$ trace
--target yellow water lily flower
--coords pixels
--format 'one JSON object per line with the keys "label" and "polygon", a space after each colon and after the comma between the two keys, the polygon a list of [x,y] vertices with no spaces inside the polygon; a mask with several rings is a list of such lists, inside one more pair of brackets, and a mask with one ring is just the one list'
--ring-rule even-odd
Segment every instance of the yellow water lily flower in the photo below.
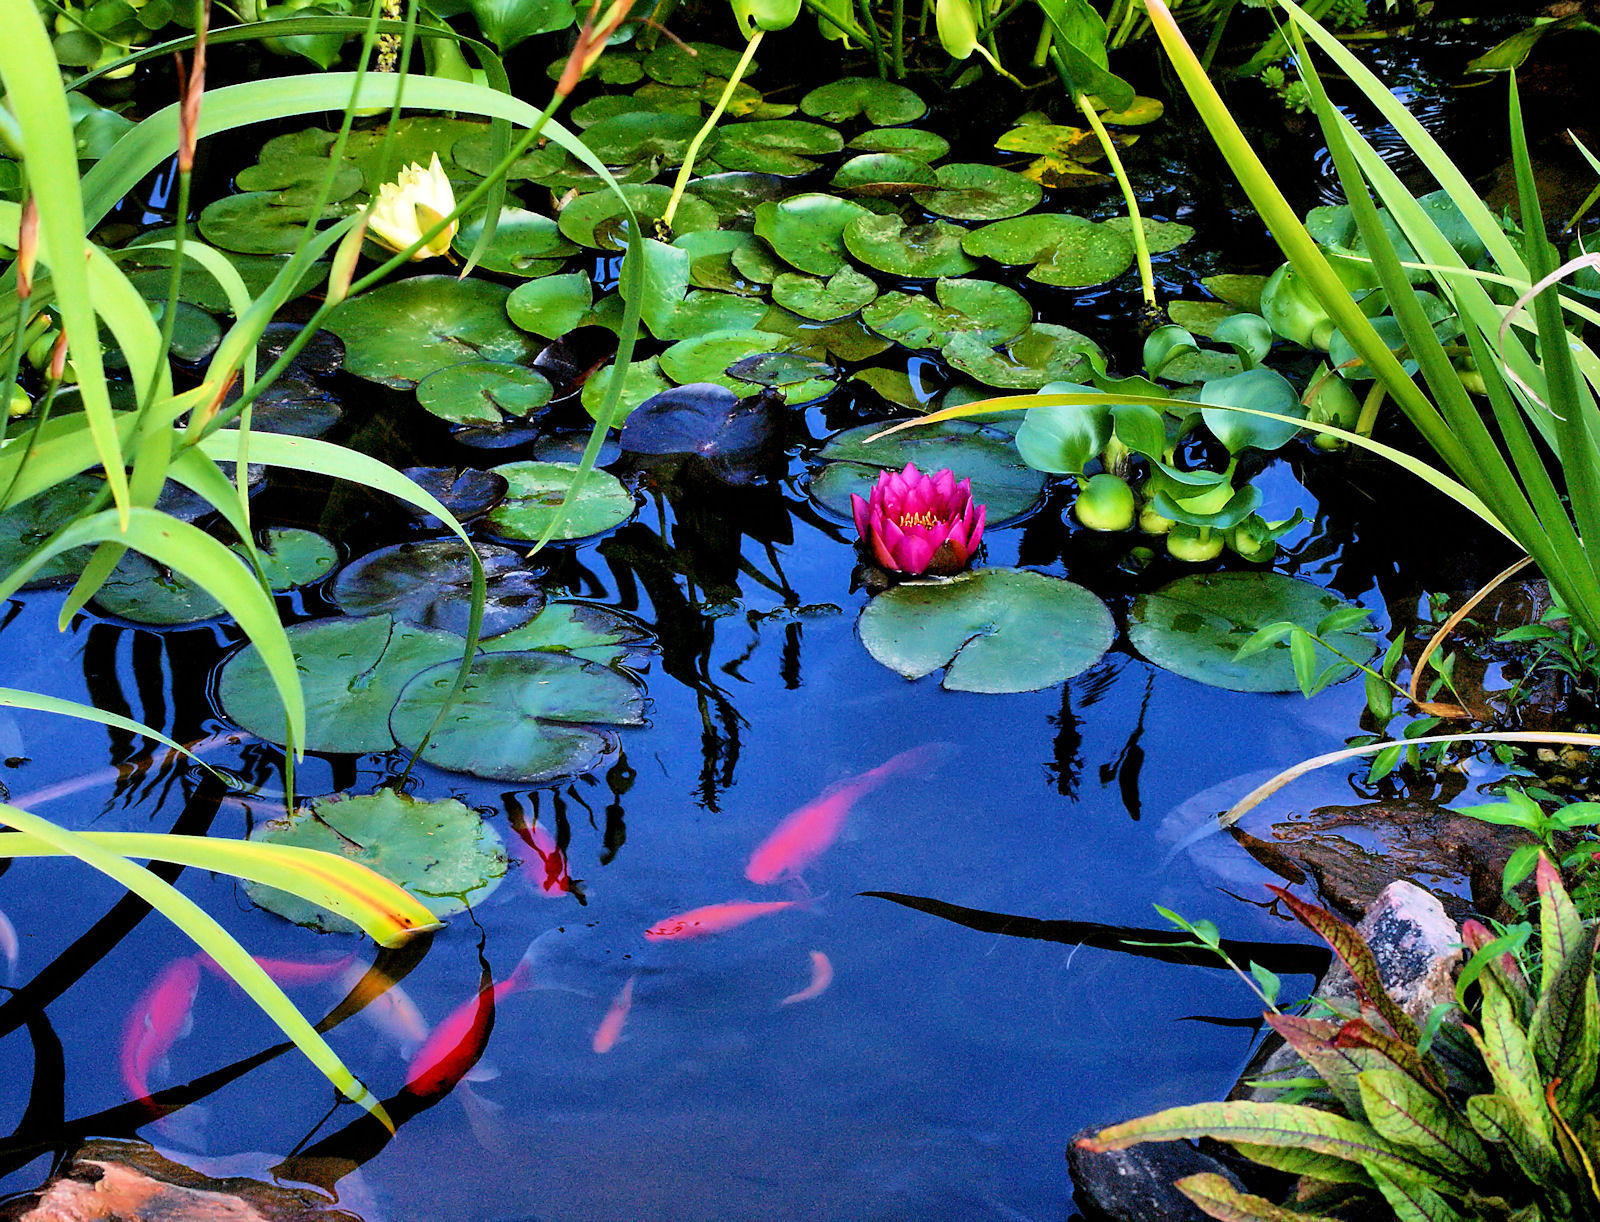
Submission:
{"label": "yellow water lily flower", "polygon": [[[438,156],[435,152],[427,169],[415,161],[401,171],[397,181],[382,184],[368,218],[368,232],[373,238],[394,251],[403,250],[419,240],[425,232],[455,209],[452,185],[443,170]],[[412,260],[443,255],[447,252],[458,225],[453,221],[411,255]]]}

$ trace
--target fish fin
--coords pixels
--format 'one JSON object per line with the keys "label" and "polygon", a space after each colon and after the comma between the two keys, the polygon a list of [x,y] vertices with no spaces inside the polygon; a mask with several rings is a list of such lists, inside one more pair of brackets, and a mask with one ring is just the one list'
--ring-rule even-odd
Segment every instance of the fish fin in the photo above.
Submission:
{"label": "fish fin", "polygon": [[496,1066],[485,1059],[481,1060],[464,1075],[461,1080],[470,1083],[481,1083],[496,1080],[500,1075],[500,1071]]}

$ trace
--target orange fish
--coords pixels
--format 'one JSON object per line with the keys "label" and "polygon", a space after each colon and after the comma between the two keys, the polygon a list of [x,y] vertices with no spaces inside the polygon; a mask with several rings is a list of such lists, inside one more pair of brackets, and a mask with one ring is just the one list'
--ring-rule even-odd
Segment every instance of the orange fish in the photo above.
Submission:
{"label": "orange fish", "polygon": [[618,1042],[631,1007],[634,981],[631,975],[618,994],[595,1032],[592,1043],[593,1051],[597,1054],[605,1054],[612,1050]]}
{"label": "orange fish", "polygon": [[513,820],[513,831],[517,834],[512,846],[522,859],[524,868],[533,872],[535,886],[540,893],[549,897],[559,897],[572,893],[573,885],[565,855],[558,846],[554,837],[541,825],[535,822],[531,828],[519,826]]}
{"label": "orange fish", "polygon": [[645,931],[645,937],[657,940],[694,938],[722,932],[739,926],[761,916],[795,906],[799,901],[776,901],[758,902],[736,901],[705,906],[663,919]]}
{"label": "orange fish", "polygon": [[832,845],[838,837],[855,802],[898,773],[922,766],[941,749],[937,744],[920,746],[898,754],[877,767],[831,787],[820,797],[788,815],[753,852],[745,872],[745,877],[753,883],[768,884],[785,878],[794,877]]}
{"label": "orange fish", "polygon": [[[329,961],[301,961],[252,956],[255,963],[278,985],[292,987],[320,983],[340,975],[353,960],[353,955],[347,955],[340,959]],[[202,966],[216,975],[226,977],[227,973],[208,955],[202,954],[195,956]]]}
{"label": "orange fish", "polygon": [[361,1017],[389,1037],[406,1056],[415,1053],[428,1038],[429,1028],[418,1008],[401,986],[376,968],[365,968],[360,964],[352,964],[340,978],[349,995],[348,1002],[357,1007]]}
{"label": "orange fish", "polygon": [[831,985],[833,978],[833,970],[830,960],[823,952],[813,950],[810,954],[812,965],[812,982],[805,988],[782,999],[779,1006],[784,1006],[813,999],[821,994]]}
{"label": "orange fish", "polygon": [[192,1026],[192,1014],[200,979],[200,970],[195,957],[186,957],[171,962],[142,994],[125,1021],[120,1053],[120,1069],[125,1084],[137,1100],[149,1098],[148,1076],[151,1069]]}

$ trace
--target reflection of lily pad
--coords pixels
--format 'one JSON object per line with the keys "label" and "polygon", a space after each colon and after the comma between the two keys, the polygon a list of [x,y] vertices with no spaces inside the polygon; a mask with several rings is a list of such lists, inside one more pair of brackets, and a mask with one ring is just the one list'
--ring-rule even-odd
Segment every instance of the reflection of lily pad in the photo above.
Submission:
{"label": "reflection of lily pad", "polygon": [[909,429],[870,443],[866,440],[886,427],[880,423],[859,426],[834,435],[817,456],[826,465],[811,479],[810,496],[822,507],[842,519],[852,518],[850,493],[865,496],[882,469],[901,470],[910,461],[928,473],[948,467],[960,478],[970,478],[973,499],[986,505],[986,524],[992,528],[1007,524],[1031,510],[1039,502],[1047,482],[1044,475],[1026,466],[1017,453],[1012,431],[966,420],[951,420],[932,426]]}
{"label": "reflection of lily pad", "polygon": [[871,303],[879,293],[875,282],[847,265],[826,280],[790,273],[782,273],[772,282],[772,298],[780,305],[804,317],[821,321],[831,321],[849,316]]}
{"label": "reflection of lily pad", "polygon": [[664,391],[642,404],[629,418],[619,440],[624,452],[652,455],[684,455],[736,464],[757,457],[770,445],[779,423],[772,399],[757,394],[744,398],[718,383],[697,382]]}
{"label": "reflection of lily pad", "polygon": [[799,120],[758,120],[727,125],[719,129],[710,154],[725,170],[796,176],[807,173],[818,167],[814,157],[836,153],[844,147],[842,137],[832,128]]}
{"label": "reflection of lily pad", "polygon": [[404,389],[438,369],[469,360],[518,362],[530,360],[535,351],[528,337],[511,324],[506,314],[507,288],[476,277],[463,281],[448,275],[429,275],[394,281],[342,303],[328,317],[327,326],[345,342],[347,371],[369,380]]}
{"label": "reflection of lily pad", "polygon": [[[507,490],[507,483],[502,477],[480,469],[412,467],[401,472],[440,501],[459,522],[465,523],[483,515],[503,500]],[[439,525],[438,519],[406,503],[405,508],[426,523]]]}
{"label": "reflection of lily pad", "polygon": [[[846,259],[843,235],[848,225],[873,215],[860,205],[834,196],[816,193],[803,193],[777,203],[761,204],[755,211],[755,233],[767,241],[778,256],[799,270],[816,276],[832,276],[844,266]],[[745,271],[736,254],[735,266]]]}
{"label": "reflection of lily pad", "polygon": [[874,126],[885,127],[911,122],[921,117],[927,110],[925,103],[910,89],[879,79],[856,77],[847,77],[812,90],[801,99],[801,108],[804,113],[836,124],[863,114]]}
{"label": "reflection of lily pad", "polygon": [[[330,593],[341,610],[353,615],[389,614],[399,621],[463,635],[468,627],[472,600],[472,569],[465,543],[452,538],[393,545],[370,553],[351,563],[340,574]],[[545,592],[520,555],[508,548],[478,543],[476,550],[485,573],[487,591],[482,626],[483,635],[505,632],[536,617],[545,604]]]}
{"label": "reflection of lily pad", "polygon": [[912,680],[945,668],[942,686],[950,690],[989,693],[1036,691],[1057,684],[1087,669],[1105,653],[1116,635],[1111,613],[1090,591],[1064,580],[1018,569],[983,569],[943,582],[902,583],[873,599],[863,611],[857,625],[864,645],[876,660]]}
{"label": "reflection of lily pad", "polygon": [[[538,277],[557,270],[566,257],[576,252],[577,248],[560,234],[555,221],[537,213],[508,207],[501,210],[493,239],[478,264],[486,271],[523,277]],[[452,242],[455,253],[464,258],[473,250],[481,234],[483,221],[480,215],[461,226]]]}
{"label": "reflection of lily pad", "polygon": [[[285,629],[298,666],[306,704],[307,721],[304,748],[315,751],[357,753],[391,750],[395,744],[388,728],[388,717],[401,688],[422,669],[452,659],[459,660],[466,642],[454,634],[397,623],[388,615],[355,618],[341,617],[307,621]],[[234,722],[267,742],[284,743],[284,707],[254,645],[233,656],[223,667],[217,689],[223,712]]]}
{"label": "reflection of lily pad", "polygon": [[[603,190],[580,196],[560,211],[558,222],[561,233],[585,247],[623,251],[627,245],[627,225],[623,204],[611,190]],[[671,196],[671,188],[658,184],[623,184],[622,193],[634,210],[646,236],[655,236],[655,225],[665,211]],[[680,233],[718,228],[718,218],[712,208],[691,194],[684,193],[674,218],[674,231]]]}
{"label": "reflection of lily pad", "polygon": [[509,482],[508,498],[487,517],[491,531],[502,538],[531,542],[540,539],[554,516],[562,514],[562,522],[551,538],[558,541],[586,537],[614,527],[629,518],[635,509],[634,497],[612,474],[592,469],[585,478],[575,501],[567,508],[565,499],[577,468],[575,464],[520,461],[493,468]]}
{"label": "reflection of lily pad", "polygon": [[522,419],[549,403],[553,390],[548,380],[534,368],[502,362],[468,361],[436,371],[420,381],[415,389],[418,403],[428,412],[450,422],[462,424],[498,425],[508,418]]}
{"label": "reflection of lily pad", "polygon": [[[1130,613],[1129,638],[1138,651],[1157,665],[1199,682],[1235,691],[1285,692],[1299,689],[1288,645],[1285,641],[1238,660],[1237,649],[1264,625],[1289,620],[1311,631],[1332,611],[1351,606],[1337,596],[1310,583],[1273,572],[1250,571],[1187,575],[1156,591],[1136,598]],[[1338,631],[1320,634],[1347,656],[1364,661],[1375,653],[1379,645],[1371,632]],[[1335,659],[1318,646],[1318,670]]]}
{"label": "reflection of lily pad", "polygon": [[990,221],[1017,216],[1039,203],[1042,197],[1042,189],[1038,183],[1003,168],[975,163],[953,163],[939,166],[936,173],[937,189],[917,193],[915,197],[919,204],[938,215],[961,219]]}
{"label": "reflection of lily pad", "polygon": [[[588,771],[600,765],[616,746],[615,726],[643,725],[643,688],[623,672],[577,658],[544,651],[486,653],[475,660],[468,683],[421,754],[423,759],[439,768],[528,785]],[[399,698],[390,721],[397,739],[414,749],[432,727],[441,704],[455,682],[457,668],[443,664],[416,676]]]}
{"label": "reflection of lily pad", "polygon": [[1004,284],[980,279],[939,279],[935,286],[937,301],[927,296],[887,292],[863,311],[863,320],[881,335],[912,349],[940,348],[956,333],[966,333],[985,344],[997,345],[1019,336],[1033,320],[1033,310],[1024,297]]}
{"label": "reflection of lily pad", "polygon": [[[445,918],[485,899],[501,881],[509,864],[496,831],[479,814],[455,798],[426,802],[386,788],[371,795],[315,799],[299,811],[256,826],[248,837],[253,842],[320,850],[357,861],[412,892],[437,917]],[[256,883],[244,884],[252,902],[295,923],[326,932],[355,932],[354,924],[305,899]]]}
{"label": "reflection of lily pad", "polygon": [[946,221],[909,225],[899,216],[867,214],[852,221],[843,231],[843,243],[853,257],[870,267],[890,274],[912,278],[926,278],[963,275],[979,266],[962,249],[963,228]]}
{"label": "reflection of lily pad", "polygon": [[1078,374],[1087,372],[1089,353],[1098,353],[1098,346],[1087,337],[1071,329],[1053,324],[1035,323],[999,352],[975,337],[959,333],[942,350],[951,364],[986,384],[1011,389],[1038,389],[1052,380],[1078,380]]}

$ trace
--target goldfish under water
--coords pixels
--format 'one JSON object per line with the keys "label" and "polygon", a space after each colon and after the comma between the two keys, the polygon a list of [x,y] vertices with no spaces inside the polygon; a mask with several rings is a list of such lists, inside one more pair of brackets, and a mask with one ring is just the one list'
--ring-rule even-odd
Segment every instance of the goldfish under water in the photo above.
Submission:
{"label": "goldfish under water", "polygon": [[148,1081],[150,1071],[192,1027],[192,1016],[200,980],[200,968],[195,955],[178,959],[168,964],[139,998],[125,1020],[119,1062],[124,1083],[136,1099],[148,1099],[150,1093]]}
{"label": "goldfish under water", "polygon": [[769,901],[761,902],[735,901],[704,906],[665,918],[645,931],[646,938],[658,940],[696,938],[722,932],[742,925],[758,917],[796,906],[799,901]]}

